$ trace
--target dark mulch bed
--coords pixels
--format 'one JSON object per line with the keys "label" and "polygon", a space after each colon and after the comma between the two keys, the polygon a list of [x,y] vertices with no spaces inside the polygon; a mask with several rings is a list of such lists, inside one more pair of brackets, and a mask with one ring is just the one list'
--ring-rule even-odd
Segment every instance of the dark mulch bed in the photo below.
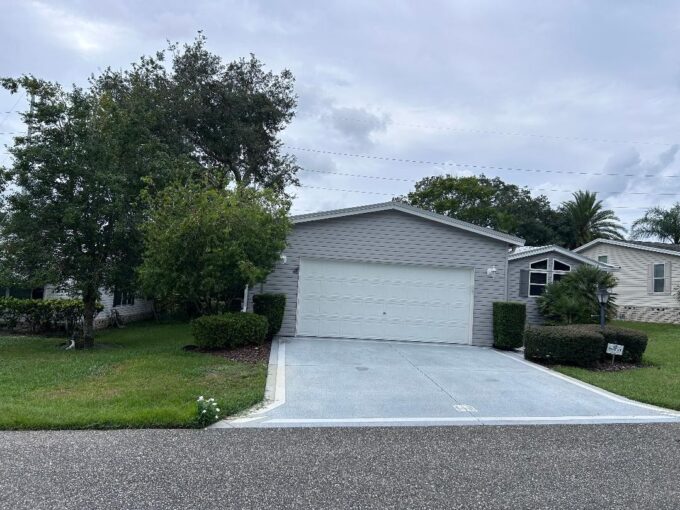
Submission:
{"label": "dark mulch bed", "polygon": [[233,349],[202,349],[194,345],[189,345],[183,348],[187,351],[202,352],[226,358],[233,361],[254,363],[263,362],[268,362],[271,348],[271,341],[258,346],[246,346]]}
{"label": "dark mulch bed", "polygon": [[607,372],[613,372],[642,368],[646,365],[635,363],[615,362],[613,365],[610,360],[607,362],[601,362],[590,369],[594,371]]}

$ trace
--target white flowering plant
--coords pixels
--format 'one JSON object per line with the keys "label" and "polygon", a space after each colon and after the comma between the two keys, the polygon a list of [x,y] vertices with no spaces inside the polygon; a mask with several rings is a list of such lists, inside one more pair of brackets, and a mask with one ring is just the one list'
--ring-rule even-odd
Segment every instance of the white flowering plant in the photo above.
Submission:
{"label": "white flowering plant", "polygon": [[202,427],[205,427],[219,420],[220,409],[214,398],[209,398],[207,399],[200,395],[196,401],[197,407],[197,424]]}

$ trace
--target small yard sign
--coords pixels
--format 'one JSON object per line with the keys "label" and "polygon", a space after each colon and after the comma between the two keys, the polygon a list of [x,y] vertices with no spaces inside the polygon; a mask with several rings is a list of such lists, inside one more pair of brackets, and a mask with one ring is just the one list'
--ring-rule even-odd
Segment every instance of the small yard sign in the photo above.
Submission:
{"label": "small yard sign", "polygon": [[608,342],[606,352],[607,354],[616,355],[622,355],[623,353],[624,346],[619,344],[615,344],[609,343]]}

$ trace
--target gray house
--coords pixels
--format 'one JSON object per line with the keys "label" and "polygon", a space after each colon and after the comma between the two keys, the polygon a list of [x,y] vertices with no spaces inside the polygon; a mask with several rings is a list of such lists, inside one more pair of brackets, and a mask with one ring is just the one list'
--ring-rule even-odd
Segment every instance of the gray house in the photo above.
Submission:
{"label": "gray house", "polygon": [[536,298],[542,294],[547,284],[557,281],[566,274],[583,264],[595,266],[607,271],[612,271],[618,268],[603,261],[597,261],[556,245],[538,247],[520,247],[508,256],[508,300],[526,303],[527,313],[527,322],[531,324],[540,324],[542,320],[536,304]]}
{"label": "gray house", "polygon": [[300,336],[424,341],[480,345],[492,345],[492,302],[506,300],[508,254],[510,249],[524,244],[523,239],[395,202],[390,202],[292,217],[293,227],[282,260],[256,292],[285,293],[287,301],[281,336]]}

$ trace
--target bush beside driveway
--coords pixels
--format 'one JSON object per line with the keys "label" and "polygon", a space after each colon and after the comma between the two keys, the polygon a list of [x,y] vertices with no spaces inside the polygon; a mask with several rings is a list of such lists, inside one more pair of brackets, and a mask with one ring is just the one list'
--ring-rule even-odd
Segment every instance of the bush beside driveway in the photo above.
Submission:
{"label": "bush beside driveway", "polygon": [[58,338],[9,336],[0,337],[0,429],[52,429],[164,427],[183,428],[195,426],[196,398],[200,395],[216,398],[223,416],[233,414],[248,408],[262,400],[267,370],[266,363],[246,363],[230,361],[210,354],[183,351],[182,346],[194,343],[188,324],[158,324],[150,322],[130,325],[123,329],[103,331],[98,335],[96,348],[90,351],[66,351],[56,346],[65,340]]}
{"label": "bush beside driveway", "polygon": [[680,411],[680,325],[630,322],[616,321],[615,325],[643,331],[649,335],[648,346],[643,358],[643,368],[612,372],[593,371],[581,368],[561,366],[555,368],[560,372],[620,395],[642,402]]}

